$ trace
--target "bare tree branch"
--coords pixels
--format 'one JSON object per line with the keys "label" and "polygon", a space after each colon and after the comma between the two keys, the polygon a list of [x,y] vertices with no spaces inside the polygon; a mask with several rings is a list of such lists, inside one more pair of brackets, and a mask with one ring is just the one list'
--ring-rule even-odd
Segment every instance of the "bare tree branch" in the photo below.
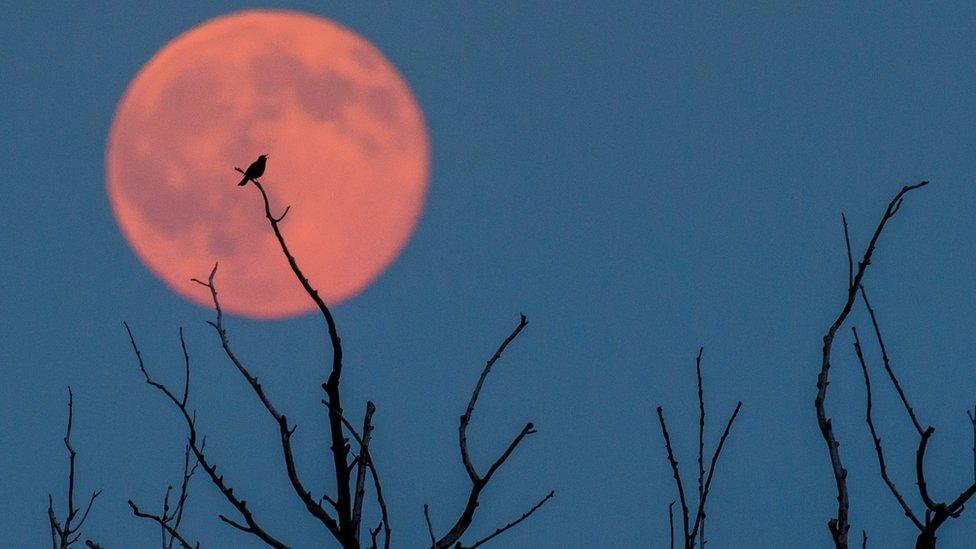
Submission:
{"label": "bare tree branch", "polygon": [[[181,523],[188,497],[188,486],[200,463],[195,459],[190,464],[191,448],[187,443],[184,453],[184,463],[179,495],[175,507],[171,512],[169,504],[169,498],[172,486],[167,487],[163,500],[163,511],[161,515],[155,515],[143,512],[139,510],[136,503],[131,500],[128,502],[134,516],[150,520],[158,525],[161,531],[161,543],[162,549],[171,549],[176,542],[180,543],[182,547],[188,548],[190,544],[179,532],[179,527]],[[185,362],[189,363],[181,328],[180,334],[183,345]],[[185,387],[183,402],[185,403],[188,397],[188,383]],[[205,446],[201,442],[201,447]]]}
{"label": "bare tree branch", "polygon": [[52,539],[52,547],[58,549],[67,549],[81,538],[80,531],[87,519],[96,499],[101,494],[100,490],[93,491],[84,510],[75,507],[74,495],[75,489],[76,458],[77,454],[71,442],[71,436],[73,424],[73,392],[69,385],[68,390],[68,413],[66,431],[63,442],[69,456],[69,464],[66,515],[62,523],[57,517],[53,504],[53,498],[49,493],[48,517]]}
{"label": "bare tree branch", "polygon": [[863,285],[859,285],[860,294],[871,319],[876,339],[882,354],[882,359],[884,367],[902,402],[918,434],[922,435],[923,430],[919,421],[912,407],[909,403],[905,393],[900,383],[895,375],[891,366],[885,343],[880,330],[875,311],[868,300],[865,289]]}
{"label": "bare tree branch", "polygon": [[[698,491],[699,501],[704,500],[704,478],[705,474],[703,456],[704,458],[704,443],[705,413],[701,361],[703,351],[703,347],[700,347],[696,360],[696,367],[698,394],[699,410],[698,449]],[[699,545],[703,548],[705,544],[704,527],[705,517],[703,516],[701,520],[701,526],[699,532]]]}
{"label": "bare tree branch", "polygon": [[[244,365],[231,348],[227,333],[222,322],[223,317],[214,280],[218,265],[215,264],[206,283],[194,278],[193,281],[209,289],[212,299],[216,316],[214,321],[207,321],[216,331],[226,355],[245,379],[266,410],[277,423],[286,472],[293,489],[310,514],[324,524],[333,536],[345,546],[349,546],[346,533],[342,531],[340,526],[313,497],[309,490],[305,488],[298,475],[290,439],[296,428],[290,426],[285,415],[278,411],[270,400],[259,381]],[[357,546],[354,538],[350,541]]]}
{"label": "bare tree branch", "polygon": [[927,508],[931,511],[937,511],[940,505],[933,501],[928,493],[924,470],[924,458],[926,451],[928,442],[934,432],[934,427],[930,426],[921,433],[919,444],[916,453],[916,471],[917,483],[920,496]]}
{"label": "bare tree branch", "polygon": [[[469,454],[467,440],[467,429],[484,383],[493,366],[499,359],[508,346],[521,332],[527,324],[527,318],[520,314],[520,321],[516,328],[504,339],[490,359],[486,362],[464,413],[460,418],[459,427],[459,444],[462,462],[471,482],[471,486],[465,507],[449,531],[438,540],[435,535],[435,542],[431,545],[435,549],[446,549],[460,543],[460,539],[472,523],[475,511],[479,504],[480,495],[495,473],[507,460],[525,437],[536,432],[532,423],[527,423],[505,450],[489,467],[483,477],[476,471]],[[426,509],[424,514],[430,514]]]}
{"label": "bare tree branch", "polygon": [[857,282],[865,307],[869,313],[881,353],[885,370],[915,428],[919,435],[919,441],[915,456],[916,482],[919,494],[925,506],[924,521],[919,519],[909,506],[888,475],[881,440],[876,431],[872,417],[872,391],[869,374],[857,330],[853,326],[854,347],[864,378],[866,390],[866,419],[873,440],[882,478],[902,508],[905,514],[920,531],[916,539],[916,549],[935,549],[938,529],[950,518],[959,518],[965,504],[976,492],[976,481],[960,493],[955,500],[948,504],[934,500],[930,495],[926,481],[924,463],[927,447],[935,430],[932,426],[922,429],[914,410],[909,403],[901,384],[890,365],[890,361],[875,311],[871,305],[863,285]]}
{"label": "bare tree branch", "polygon": [[[692,549],[698,543],[703,548],[705,541],[702,531],[706,515],[706,504],[718,459],[731,430],[732,425],[737,417],[743,402],[738,402],[727,422],[726,426],[713,453],[707,473],[704,464],[704,423],[705,411],[701,363],[703,349],[700,347],[696,360],[696,369],[699,411],[698,479],[699,497],[693,520],[690,516],[686,495],[680,473],[678,460],[676,459],[664,416],[662,406],[657,406],[657,412],[669,463],[678,493],[681,506],[683,543],[684,549]],[[669,507],[669,520],[672,530],[671,536],[673,545],[673,502]]]}
{"label": "bare tree branch", "polygon": [[674,549],[674,524],[673,507],[675,502],[673,501],[669,503],[668,509],[669,521],[670,541],[669,545],[670,549]]}
{"label": "bare tree branch", "polygon": [[520,315],[520,322],[514,331],[504,340],[495,353],[487,362],[473,391],[466,410],[459,423],[459,443],[462,461],[472,483],[478,484],[481,480],[472,463],[468,451],[466,431],[485,380],[490,372],[492,367],[507,347],[519,334],[528,323],[524,315]]}
{"label": "bare tree branch", "polygon": [[458,549],[474,549],[488,542],[508,530],[514,527],[528,518],[554,496],[554,491],[551,491],[545,496],[530,509],[524,513],[517,519],[497,529],[490,535],[480,540],[469,546],[459,546]]}
{"label": "bare tree branch", "polygon": [[365,490],[365,480],[368,458],[368,450],[373,428],[371,422],[375,407],[372,402],[368,402],[364,416],[363,429],[359,454],[361,458],[357,460],[357,467],[355,491],[352,519],[353,523],[356,527],[356,531],[357,539],[359,539],[362,515],[362,507]]}
{"label": "bare tree branch", "polygon": [[839,444],[834,433],[831,420],[827,416],[825,405],[827,390],[832,346],[836,333],[849,315],[865,272],[870,262],[880,236],[886,224],[899,211],[904,196],[911,191],[926,186],[929,182],[922,182],[915,185],[904,186],[889,203],[871,238],[853,277],[849,277],[846,302],[824,336],[821,366],[817,381],[817,394],[815,403],[818,425],[827,448],[836,485],[838,506],[836,515],[827,522],[836,549],[848,549],[849,519],[849,498],[846,478],[847,472],[842,463],[839,450]]}
{"label": "bare tree branch", "polygon": [[668,460],[671,467],[674,480],[679,493],[679,499],[682,513],[683,529],[683,537],[686,547],[689,534],[689,514],[682,482],[678,466],[678,462],[675,458],[668,430],[667,429],[662,406],[657,406],[657,412],[666,448]]}
{"label": "bare tree branch", "polygon": [[431,542],[431,547],[436,547],[437,542],[433,529],[431,521],[429,514],[429,505],[424,503],[423,509],[428,532]]}
{"label": "bare tree branch", "polygon": [[972,425],[973,431],[973,449],[972,447],[973,455],[974,481],[976,484],[976,405],[972,413],[967,410],[967,415]]}
{"label": "bare tree branch", "polygon": [[[227,485],[222,475],[218,475],[216,465],[209,462],[203,451],[204,442],[198,443],[198,434],[196,428],[195,414],[191,413],[184,401],[176,397],[172,391],[163,384],[152,379],[145,367],[143,359],[128,324],[123,322],[125,328],[138,363],[139,368],[143,375],[146,383],[160,391],[178,410],[183,418],[188,430],[188,444],[197,461],[217,488],[229,503],[235,508],[245,521],[245,526],[219,515],[222,520],[240,530],[256,536],[268,545],[277,549],[287,549],[286,545],[282,543],[268,533],[259,525],[248,507],[246,502],[235,495],[233,489]],[[184,394],[188,394],[188,389],[184,386]],[[188,377],[184,384],[188,385]]]}
{"label": "bare tree branch", "polygon": [[128,503],[134,516],[141,518],[148,519],[158,524],[166,533],[170,535],[172,539],[177,541],[183,549],[199,549],[199,543],[191,545],[178,531],[175,527],[171,526],[165,517],[142,512],[134,502],[130,499]]}
{"label": "bare tree branch", "polygon": [[699,502],[695,522],[689,537],[689,547],[693,547],[696,533],[705,515],[705,506],[718,459],[733,424],[742,406],[742,402],[740,400],[736,406],[729,419],[717,446],[712,456],[702,497]]}
{"label": "bare tree branch", "polygon": [[[381,521],[375,532],[371,531],[371,536],[375,539],[381,526],[384,532],[384,548],[389,549],[391,529],[389,522],[388,511],[384,497],[381,484],[369,449],[369,445],[365,438],[357,432],[354,426],[340,413],[340,420],[360,447],[360,458],[356,463],[364,463],[369,470],[373,480],[375,496],[381,511]],[[371,409],[375,412],[375,406],[371,401],[367,403],[367,412],[372,415]],[[320,402],[332,411],[334,407],[325,399]],[[326,496],[322,496],[331,501],[334,507],[336,503]],[[364,426],[367,421],[364,417]],[[370,431],[373,428],[370,423]]]}
{"label": "bare tree branch", "polygon": [[[251,179],[262,196],[265,216],[269,223],[293,273],[305,291],[317,306],[326,323],[333,352],[331,368],[327,381],[322,386],[334,410],[330,408],[329,419],[332,453],[337,490],[336,505],[337,514],[336,537],[346,547],[358,547],[356,528],[352,520],[352,508],[350,490],[350,472],[347,462],[347,447],[340,418],[342,407],[339,387],[342,369],[343,352],[335,321],[331,311],[300,268],[287,245],[279,226],[288,209],[279,218],[272,215],[268,196],[262,184],[256,179]],[[311,512],[325,522],[323,515],[309,506],[309,502],[315,504],[314,500],[302,498]],[[239,167],[234,170],[244,173]]]}
{"label": "bare tree branch", "polygon": [[872,392],[869,374],[864,358],[857,330],[852,325],[852,330],[854,338],[854,348],[862,370],[866,389],[866,419],[874,444],[881,474],[883,480],[902,508],[905,514],[915,525],[920,531],[924,528],[922,524],[908,505],[905,500],[888,474],[883,449],[872,418]]}

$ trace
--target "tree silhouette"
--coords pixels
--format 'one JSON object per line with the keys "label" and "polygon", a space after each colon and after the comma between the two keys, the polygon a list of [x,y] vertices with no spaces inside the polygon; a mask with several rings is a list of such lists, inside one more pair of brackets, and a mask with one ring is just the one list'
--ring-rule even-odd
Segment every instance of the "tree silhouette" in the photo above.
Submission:
{"label": "tree silhouette", "polygon": [[[820,429],[827,446],[837,491],[838,511],[827,523],[836,549],[846,549],[848,545],[850,499],[847,486],[847,472],[842,463],[837,440],[824,406],[828,385],[832,346],[836,333],[849,315],[859,294],[871,321],[876,341],[881,352],[884,369],[920,439],[915,454],[916,485],[925,509],[921,519],[906,501],[888,472],[882,442],[872,415],[873,404],[871,379],[856,326],[851,327],[855,354],[861,369],[865,385],[866,412],[865,418],[873,442],[882,480],[898,503],[905,515],[919,531],[915,543],[916,549],[931,549],[936,547],[937,531],[950,519],[959,517],[966,503],[976,492],[976,416],[969,414],[974,427],[974,482],[966,487],[952,501],[944,502],[934,500],[929,493],[925,477],[925,455],[930,440],[935,430],[933,426],[923,427],[892,367],[875,311],[868,298],[863,279],[885,226],[899,211],[907,193],[926,186],[928,181],[904,186],[889,203],[870,240],[861,260],[854,266],[847,220],[842,216],[848,262],[848,279],[847,298],[840,312],[824,337],[821,371],[818,377],[815,405]],[[866,545],[866,533],[862,538],[862,545]]]}
{"label": "tree silhouette", "polygon": [[[703,348],[700,348],[696,358],[696,368],[699,411],[698,434],[698,503],[693,516],[689,515],[689,508],[677,460],[672,447],[670,435],[666,425],[662,407],[656,407],[668,460],[679,497],[682,526],[682,548],[693,549],[698,543],[700,548],[705,546],[704,526],[706,515],[706,504],[718,460],[725,443],[742,406],[742,401],[738,402],[730,416],[713,454],[706,472],[704,461],[705,404],[702,377],[702,360]],[[671,533],[670,547],[674,547],[674,530],[673,501],[669,506],[669,525]]]}
{"label": "tree silhouette", "polygon": [[[373,402],[366,402],[360,430],[348,419],[340,388],[343,363],[343,349],[336,322],[330,309],[301,269],[289,248],[280,227],[290,207],[279,216],[273,215],[268,195],[258,177],[235,167],[258,190],[266,219],[293,274],[324,320],[332,355],[326,362],[327,378],[321,386],[323,391],[321,402],[328,417],[332,473],[335,481],[336,494],[316,497],[305,486],[294,460],[293,439],[296,427],[272,401],[259,380],[234,350],[224,320],[216,279],[218,268],[216,263],[206,280],[192,279],[210,293],[215,317],[208,322],[216,334],[225,355],[244,379],[257,399],[277,426],[284,467],[291,487],[309,515],[316,519],[343,548],[379,547],[382,533],[382,547],[390,548],[392,531],[386,500],[376,465],[369,450],[374,430],[372,418],[376,408]],[[163,549],[168,549],[176,543],[185,548],[194,546],[178,531],[187,499],[187,487],[198,465],[238,515],[219,515],[220,520],[236,529],[256,537],[271,547],[284,548],[289,546],[266,529],[224,475],[218,473],[218,466],[205,452],[205,440],[197,431],[196,415],[190,406],[190,358],[181,332],[185,377],[182,390],[178,394],[153,378],[147,369],[134,335],[128,324],[124,323],[139,368],[147,384],[158,390],[177,410],[187,430],[183,477],[174,507],[170,508],[170,488],[165,493],[162,514],[145,513],[130,499],[129,504],[134,516],[154,522],[161,530]],[[555,496],[551,491],[521,516],[482,539],[466,544],[461,541],[473,521],[484,488],[525,438],[537,431],[530,421],[483,474],[475,469],[468,451],[467,428],[487,377],[506,349],[529,323],[522,314],[517,326],[501,344],[484,366],[458,427],[461,461],[471,481],[466,504],[451,528],[439,538],[434,535],[427,505],[423,509],[433,549],[473,547],[485,544],[524,521]],[[364,536],[363,511],[367,489],[367,475],[381,518],[378,524],[366,528],[368,539]]]}
{"label": "tree silhouette", "polygon": [[[64,445],[68,452],[69,460],[67,487],[66,515],[63,519],[59,519],[54,508],[53,496],[49,493],[47,511],[51,533],[52,548],[59,549],[67,549],[79,541],[81,537],[81,529],[85,523],[96,499],[101,494],[100,490],[93,491],[83,511],[75,505],[75,497],[76,461],[77,453],[72,444],[71,440],[74,404],[72,389],[68,386],[68,394],[66,430],[63,440]],[[96,543],[90,540],[85,541],[87,547],[99,547]]]}
{"label": "tree silhouette", "polygon": [[[191,279],[210,294],[214,316],[206,323],[213,329],[224,354],[276,426],[282,461],[291,489],[306,511],[345,549],[391,547],[392,529],[387,499],[370,447],[374,437],[376,404],[366,401],[362,418],[354,422],[344,408],[340,387],[344,353],[335,317],[292,255],[280,227],[290,208],[278,216],[273,215],[269,198],[260,179],[244,175],[260,195],[263,213],[292,272],[323,319],[332,355],[325,361],[326,376],[319,399],[329,423],[330,469],[335,481],[335,494],[312,495],[295,463],[293,440],[297,427],[275,403],[241,356],[235,352],[224,318],[217,285],[218,264],[204,279]],[[854,352],[865,386],[865,421],[872,441],[880,479],[916,530],[915,549],[935,549],[940,529],[962,515],[966,503],[976,495],[976,407],[966,412],[973,431],[973,477],[951,499],[939,499],[931,494],[926,478],[926,454],[936,428],[921,421],[893,367],[875,307],[869,299],[864,280],[886,226],[899,213],[907,195],[928,185],[927,181],[902,187],[887,205],[860,259],[855,264],[847,218],[842,215],[848,267],[846,299],[825,333],[814,403],[818,427],[826,446],[836,493],[837,509],[826,523],[835,549],[849,548],[851,498],[838,440],[826,408],[835,339],[860,298],[880,353],[882,367],[919,439],[914,453],[915,485],[922,506],[919,510],[911,505],[888,470],[886,455],[875,417],[871,370],[857,326],[850,326]],[[191,404],[191,362],[182,328],[179,333],[183,360],[184,385],[176,391],[152,377],[128,322],[122,322],[144,381],[161,394],[174,407],[186,429],[182,475],[175,490],[171,485],[163,492],[161,513],[151,512],[128,499],[132,515],[159,530],[161,548],[199,549],[199,544],[181,530],[193,479],[200,470],[235,512],[217,515],[222,522],[277,549],[290,546],[268,530],[206,451],[206,438],[197,430],[197,416]],[[468,430],[487,379],[504,354],[529,324],[524,314],[484,364],[457,426],[460,461],[470,481],[464,506],[447,528],[436,529],[428,504],[422,510],[431,549],[472,549],[485,545],[527,520],[555,496],[551,490],[518,516],[481,539],[462,541],[474,520],[484,490],[527,437],[537,432],[533,423],[529,421],[487,467],[476,467],[469,452]],[[662,406],[656,410],[669,466],[679,498],[668,506],[671,548],[675,546],[675,503],[678,503],[679,546],[688,549],[705,546],[706,507],[719,458],[743,404],[739,401],[729,416],[706,468],[705,449],[706,403],[702,372],[702,348],[695,359],[698,410],[697,503],[690,506]],[[69,457],[65,516],[57,517],[53,495],[49,495],[47,512],[53,549],[67,549],[82,540],[81,531],[101,491],[93,491],[83,509],[75,504],[76,452],[72,444],[74,398],[69,386],[67,425],[63,441]],[[363,525],[364,509],[372,499],[380,516],[378,523]],[[861,548],[867,548],[868,533],[861,529]],[[100,548],[93,540],[85,540],[87,548]]]}

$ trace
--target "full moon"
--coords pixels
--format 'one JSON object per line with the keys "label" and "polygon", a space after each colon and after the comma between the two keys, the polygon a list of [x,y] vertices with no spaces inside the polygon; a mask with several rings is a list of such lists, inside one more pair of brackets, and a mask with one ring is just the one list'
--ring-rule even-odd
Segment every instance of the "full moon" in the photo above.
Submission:
{"label": "full moon", "polygon": [[397,69],[369,41],[329,20],[297,12],[247,11],[223,16],[204,23],[171,40],[140,71],[123,94],[111,126],[106,153],[107,191],[119,228],[139,259],[173,291],[195,303],[211,306],[209,292],[190,282],[190,277],[205,278],[216,261],[220,263],[217,280],[223,309],[250,318],[280,318],[304,314],[314,306],[293,276],[264,217],[260,195],[252,185],[236,186],[241,177],[233,167],[245,168],[261,154],[270,155],[263,181],[276,215],[291,207],[280,226],[302,269],[330,305],[356,296],[392,263],[413,232],[423,208],[429,168],[428,139],[421,111]]}

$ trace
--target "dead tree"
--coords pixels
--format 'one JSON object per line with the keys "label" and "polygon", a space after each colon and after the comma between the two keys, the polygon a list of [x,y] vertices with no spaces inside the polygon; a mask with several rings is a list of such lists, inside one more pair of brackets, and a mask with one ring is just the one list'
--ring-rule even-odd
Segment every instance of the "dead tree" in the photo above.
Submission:
{"label": "dead tree", "polygon": [[[196,442],[194,433],[192,443],[188,441],[184,449],[183,471],[178,494],[173,507],[170,506],[170,497],[173,487],[168,485],[164,495],[161,515],[142,511],[134,501],[129,499],[128,504],[134,516],[150,521],[158,526],[160,531],[162,549],[171,549],[176,542],[184,549],[198,549],[200,544],[191,542],[179,532],[189,494],[189,484],[201,462],[195,457],[191,457]],[[184,359],[184,389],[181,398],[176,403],[181,410],[185,409],[189,398],[190,378],[190,363],[182,328],[179,331],[181,347]],[[149,377],[128,326],[124,324],[139,361],[140,368],[148,384],[164,389]],[[199,447],[201,455],[205,445],[205,440],[201,440]],[[190,414],[191,424],[195,423],[195,415]]]}
{"label": "dead tree", "polygon": [[[882,442],[873,418],[873,397],[870,375],[857,328],[852,326],[854,351],[861,369],[866,388],[866,411],[865,418],[874,446],[881,478],[907,517],[919,531],[915,545],[916,549],[935,549],[938,530],[951,519],[959,517],[966,503],[976,492],[976,438],[974,438],[974,481],[965,488],[951,501],[937,501],[930,495],[925,477],[925,461],[926,449],[935,430],[932,426],[923,427],[891,365],[890,359],[875,312],[868,298],[863,281],[864,276],[880,236],[889,220],[899,211],[906,194],[928,184],[924,182],[903,187],[889,203],[856,269],[853,262],[847,221],[842,216],[848,260],[848,278],[847,299],[840,313],[825,335],[821,370],[817,385],[818,391],[815,403],[819,425],[828,449],[838,495],[838,515],[830,519],[828,525],[836,548],[848,547],[847,535],[850,527],[848,517],[850,504],[846,480],[847,473],[842,464],[835,435],[824,407],[828,383],[831,347],[835,335],[850,313],[859,294],[871,321],[876,341],[880,350],[884,369],[902,404],[919,438],[915,456],[915,484],[925,508],[921,517],[908,503],[889,474]],[[976,430],[976,417],[970,414],[971,419]]]}
{"label": "dead tree", "polygon": [[[77,454],[71,442],[71,437],[73,422],[73,392],[69,386],[67,407],[68,411],[66,432],[63,441],[68,452],[69,460],[67,491],[66,515],[63,520],[58,518],[54,508],[53,496],[49,494],[49,503],[47,511],[51,533],[52,549],[67,549],[79,541],[81,537],[81,529],[86,521],[96,499],[102,491],[98,490],[93,491],[83,511],[75,506],[75,490],[76,462]],[[85,543],[87,547],[99,547],[96,543],[87,539]]]}
{"label": "dead tree", "polygon": [[872,391],[869,371],[856,327],[852,327],[855,353],[862,371],[866,390],[866,421],[873,441],[882,479],[908,518],[919,531],[915,545],[916,549],[935,549],[938,529],[950,519],[958,518],[961,514],[965,504],[976,492],[976,479],[964,489],[951,502],[935,501],[929,493],[925,477],[925,457],[927,446],[935,430],[931,425],[923,429],[921,423],[893,369],[877,319],[876,314],[862,285],[859,290],[863,303],[869,314],[877,343],[881,352],[883,367],[919,437],[919,441],[915,455],[916,471],[916,486],[920,497],[925,507],[923,516],[921,520],[905,499],[888,473],[881,438],[878,433],[872,417]]}
{"label": "dead tree", "polygon": [[889,203],[869,242],[855,271],[851,250],[846,219],[842,217],[848,258],[848,282],[845,303],[823,337],[822,358],[820,371],[817,380],[817,394],[814,402],[819,429],[826,444],[836,488],[838,505],[836,515],[828,520],[827,525],[836,549],[848,549],[849,517],[849,497],[847,485],[847,472],[843,465],[837,440],[833,428],[831,419],[827,415],[825,404],[829,382],[832,346],[837,332],[846,320],[852,309],[861,283],[881,235],[888,221],[899,211],[905,195],[911,191],[926,186],[927,182],[903,187]]}
{"label": "dead tree", "polygon": [[[343,350],[336,322],[330,309],[298,265],[279,226],[289,211],[290,206],[279,216],[273,215],[267,193],[259,179],[248,179],[260,193],[264,215],[294,276],[315,305],[325,324],[332,356],[325,363],[326,378],[321,399],[328,416],[331,463],[336,489],[335,495],[324,494],[316,498],[305,486],[294,462],[292,440],[297,428],[273,402],[262,384],[233,349],[224,320],[215,278],[217,273],[216,263],[206,281],[192,279],[210,292],[215,316],[208,324],[212,327],[226,356],[243,378],[277,427],[284,467],[293,491],[313,518],[320,522],[330,536],[346,549],[378,548],[382,532],[382,547],[389,549],[392,531],[385,496],[370,449],[373,432],[372,418],[376,408],[372,402],[366,403],[361,429],[357,429],[347,417],[342,404],[340,386],[343,363]],[[145,381],[163,394],[177,409],[188,431],[187,451],[238,515],[237,519],[219,515],[221,521],[243,532],[253,535],[271,547],[284,548],[288,546],[266,530],[223,475],[217,473],[217,466],[204,452],[204,443],[196,428],[196,416],[189,406],[189,359],[181,336],[184,352],[186,381],[180,396],[149,375],[134,337],[126,324],[131,344]],[[439,549],[450,547],[465,547],[460,540],[471,524],[482,492],[492,477],[525,437],[535,432],[533,424],[529,422],[498,459],[480,476],[474,468],[467,451],[466,430],[485,379],[496,361],[528,323],[522,315],[518,327],[504,341],[483,370],[459,427],[461,457],[472,483],[466,507],[450,530],[438,540],[431,534],[432,547]],[[144,514],[131,502],[132,511],[137,516],[153,521],[182,547],[191,547],[176,530],[185,500],[183,489],[174,511],[168,511],[165,497],[163,515]],[[381,519],[375,527],[367,527],[369,538],[364,536],[362,523],[368,476]],[[554,496],[552,491],[522,516],[467,547],[474,548],[486,543],[525,520]],[[184,487],[193,471],[184,469]],[[355,442],[355,456],[351,445],[348,436]]]}
{"label": "dead tree", "polygon": [[[698,436],[698,503],[693,518],[689,513],[689,509],[677,461],[675,457],[669,432],[666,426],[662,407],[656,407],[668,460],[679,496],[682,524],[682,548],[693,549],[698,543],[701,548],[705,546],[704,527],[706,515],[706,504],[719,456],[730,433],[731,428],[742,406],[742,401],[738,402],[728,420],[712,456],[707,472],[704,466],[704,445],[705,407],[701,368],[703,348],[700,348],[696,359],[696,367],[699,409]],[[671,547],[674,547],[674,532],[673,501],[668,507],[671,536]]]}

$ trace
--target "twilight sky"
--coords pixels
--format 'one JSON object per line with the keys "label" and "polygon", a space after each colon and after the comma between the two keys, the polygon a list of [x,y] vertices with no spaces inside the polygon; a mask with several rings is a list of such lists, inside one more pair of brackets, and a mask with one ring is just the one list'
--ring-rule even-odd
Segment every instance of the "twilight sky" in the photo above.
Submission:
{"label": "twilight sky", "polygon": [[[373,452],[390,499],[396,547],[421,547],[426,537],[421,506],[430,502],[434,524],[444,532],[462,507],[468,483],[456,449],[457,422],[484,361],[525,312],[531,323],[487,381],[470,433],[475,461],[484,465],[531,419],[539,430],[502,469],[485,495],[468,539],[487,534],[554,488],[557,497],[528,522],[499,540],[497,547],[663,547],[667,542],[667,504],[676,497],[653,409],[664,405],[689,487],[696,448],[695,353],[704,344],[710,446],[736,400],[745,402],[714,480],[708,527],[711,547],[825,547],[830,542],[825,523],[834,506],[833,482],[812,409],[822,334],[841,304],[847,275],[839,213],[847,212],[856,248],[863,247],[887,200],[904,184],[929,179],[933,185],[911,196],[884,236],[866,282],[879,313],[890,353],[923,423],[938,427],[929,452],[929,480],[938,498],[952,498],[972,478],[971,429],[964,411],[976,401],[974,277],[976,202],[976,12],[970,6],[654,7],[642,2],[513,5],[285,2],[144,3],[103,2],[65,7],[52,2],[7,6],[0,28],[4,88],[0,117],[5,152],[3,229],[0,233],[0,521],[11,548],[47,544],[47,493],[62,501],[67,460],[62,444],[67,384],[74,388],[79,490],[104,489],[84,534],[109,547],[150,546],[158,532],[129,514],[126,498],[151,508],[181,472],[184,431],[174,410],[141,380],[120,322],[130,322],[153,374],[172,384],[182,379],[177,328],[184,326],[194,367],[191,397],[211,454],[268,529],[295,547],[311,547],[328,534],[304,514],[283,473],[275,426],[226,359],[206,321],[212,313],[173,294],[136,259],[116,227],[105,191],[104,155],[110,120],[125,87],[141,66],[174,36],[217,15],[249,7],[289,8],[328,17],[366,37],[397,66],[420,105],[430,134],[431,176],[425,212],[404,252],[370,288],[335,309],[347,356],[344,382],[345,408],[358,417],[367,397],[378,404]],[[294,438],[305,479],[319,491],[328,487],[324,414],[319,401],[327,341],[319,317],[272,322],[226,319],[236,349],[299,428]],[[863,386],[846,326],[838,336],[829,402],[850,474],[854,532],[866,529],[875,547],[906,546],[914,530],[881,483],[863,415]],[[882,376],[874,346],[869,344],[876,391],[876,414],[896,482],[913,495],[914,431]],[[215,514],[233,511],[202,475],[194,479],[184,531],[207,547],[258,547],[254,540],[219,523]],[[976,523],[972,509],[939,532],[945,547],[961,547]],[[867,333],[866,314],[852,318]]]}

